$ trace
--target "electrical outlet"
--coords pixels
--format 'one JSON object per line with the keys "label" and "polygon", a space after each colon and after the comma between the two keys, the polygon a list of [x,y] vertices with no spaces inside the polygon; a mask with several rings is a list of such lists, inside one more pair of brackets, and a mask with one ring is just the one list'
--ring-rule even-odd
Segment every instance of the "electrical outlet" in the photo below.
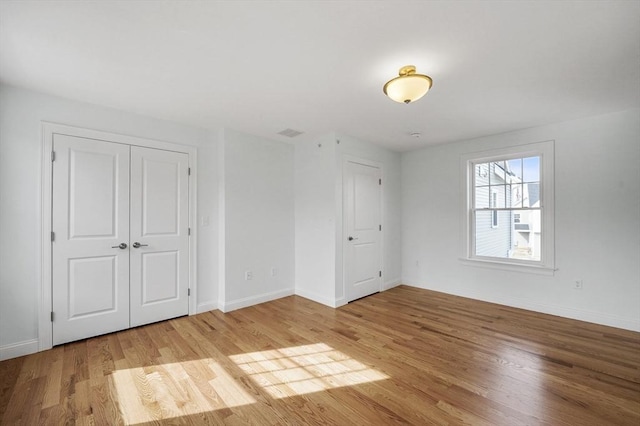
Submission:
{"label": "electrical outlet", "polygon": [[578,279],[574,281],[574,289],[579,290],[581,290],[583,287],[583,281],[580,279]]}
{"label": "electrical outlet", "polygon": [[271,269],[271,276],[273,277],[277,276],[278,271],[277,268],[273,267]]}
{"label": "electrical outlet", "polygon": [[246,271],[245,272],[245,280],[252,280],[253,278],[253,272],[249,270],[248,270]]}

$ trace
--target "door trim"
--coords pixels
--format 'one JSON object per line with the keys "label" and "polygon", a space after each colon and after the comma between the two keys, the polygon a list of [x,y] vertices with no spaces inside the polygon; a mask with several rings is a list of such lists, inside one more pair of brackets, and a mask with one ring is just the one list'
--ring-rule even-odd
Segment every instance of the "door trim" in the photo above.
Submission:
{"label": "door trim", "polygon": [[345,232],[346,212],[344,202],[344,173],[347,163],[355,163],[380,169],[380,174],[382,181],[380,197],[380,220],[383,227],[380,237],[380,246],[379,263],[383,275],[380,281],[380,286],[379,291],[384,291],[384,257],[385,241],[384,236],[386,227],[384,226],[385,220],[384,210],[385,200],[385,182],[384,166],[382,162],[374,161],[346,154],[343,154],[340,168],[339,191],[339,226],[337,231],[336,258],[340,263],[336,266],[336,278],[338,282],[336,287],[342,294],[336,294],[335,303],[336,307],[347,304],[346,260],[347,236]]}
{"label": "door trim", "polygon": [[188,154],[188,161],[191,174],[189,181],[189,226],[191,230],[191,235],[189,241],[189,286],[191,293],[189,300],[189,315],[197,314],[197,283],[196,279],[197,263],[197,151],[196,147],[149,139],[101,131],[42,121],[41,126],[42,145],[41,162],[41,220],[40,231],[41,236],[40,283],[38,294],[38,352],[52,348],[53,336],[50,314],[52,310],[52,244],[51,240],[52,224],[52,194],[53,186],[52,175],[53,169],[51,155],[54,135],[59,134],[103,141],[184,153]]}

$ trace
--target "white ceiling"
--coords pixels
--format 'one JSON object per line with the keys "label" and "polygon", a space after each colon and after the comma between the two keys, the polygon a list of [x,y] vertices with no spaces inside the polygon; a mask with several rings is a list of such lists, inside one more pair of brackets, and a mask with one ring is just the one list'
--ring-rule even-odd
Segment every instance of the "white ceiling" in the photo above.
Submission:
{"label": "white ceiling", "polygon": [[[441,1],[231,1],[227,2],[77,1],[0,1],[0,82],[69,98],[207,128],[225,126],[272,139],[291,141],[277,132],[289,127],[306,133],[292,140],[311,139],[334,130],[399,151],[636,107],[640,106],[640,1]],[[382,85],[408,63],[434,78],[434,88],[419,102],[403,106],[383,96]],[[419,140],[409,135],[411,131],[423,133]]]}

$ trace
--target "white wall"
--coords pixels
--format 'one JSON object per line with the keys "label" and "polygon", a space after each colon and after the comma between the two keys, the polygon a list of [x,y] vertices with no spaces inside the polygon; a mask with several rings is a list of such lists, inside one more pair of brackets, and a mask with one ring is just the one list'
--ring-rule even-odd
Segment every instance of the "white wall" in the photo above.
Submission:
{"label": "white wall", "polygon": [[208,134],[208,142],[198,145],[198,166],[197,170],[198,190],[197,221],[196,228],[198,257],[197,286],[197,313],[204,312],[218,308],[219,266],[218,223],[219,219],[218,172],[218,154],[219,136],[217,131],[213,131]]}
{"label": "white wall", "polygon": [[[19,355],[37,350],[38,302],[40,284],[41,174],[41,121],[46,121],[199,147],[198,158],[198,216],[215,213],[216,179],[208,169],[215,161],[216,134],[208,131],[92,105],[67,100],[0,84],[0,359]],[[217,229],[213,226],[202,230],[198,235],[198,276],[202,278],[199,282],[198,306],[216,305],[216,254],[214,245]]]}
{"label": "white wall", "polygon": [[343,243],[345,239],[342,222],[342,165],[345,155],[381,163],[383,172],[383,229],[384,253],[383,277],[385,290],[400,283],[401,247],[400,154],[376,146],[350,137],[331,133],[314,141],[300,142],[295,144],[295,175],[296,269],[296,294],[330,306],[339,306],[346,303],[343,275]]}
{"label": "white wall", "polygon": [[295,292],[299,295],[329,306],[335,306],[336,246],[336,209],[335,205],[336,193],[336,142],[333,134],[328,134],[315,141],[296,142],[295,147]]}
{"label": "white wall", "polygon": [[[219,234],[224,236],[224,251],[220,260],[224,262],[222,297],[219,301],[220,309],[226,312],[235,309],[293,294],[294,287],[294,149],[292,145],[256,137],[225,128],[223,133],[221,154],[224,159],[224,175],[222,181],[224,220],[219,223],[223,228]],[[253,279],[245,280],[245,271],[252,271]],[[275,267],[276,274],[271,273]]]}
{"label": "white wall", "polygon": [[[403,260],[402,265],[403,282],[414,286],[582,320],[640,331],[640,110],[634,110],[550,125],[428,148],[402,155]],[[553,277],[470,266],[461,262],[461,196],[460,156],[465,153],[555,139],[555,179],[556,271]],[[584,279],[584,289],[573,289],[574,279]]]}

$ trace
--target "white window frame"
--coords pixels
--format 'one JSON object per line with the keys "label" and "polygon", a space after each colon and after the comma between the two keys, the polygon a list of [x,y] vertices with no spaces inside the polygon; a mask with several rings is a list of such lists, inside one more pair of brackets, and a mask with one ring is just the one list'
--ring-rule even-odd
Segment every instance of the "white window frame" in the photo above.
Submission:
{"label": "white window frame", "polygon": [[[460,260],[471,266],[478,266],[523,272],[529,272],[552,275],[555,270],[554,200],[554,140],[535,143],[505,147],[484,151],[465,154],[461,156],[461,193],[463,197],[462,204],[462,255]],[[514,158],[524,158],[533,156],[540,156],[540,200],[542,236],[540,261],[482,256],[475,255],[475,226],[473,209],[475,164]]]}

